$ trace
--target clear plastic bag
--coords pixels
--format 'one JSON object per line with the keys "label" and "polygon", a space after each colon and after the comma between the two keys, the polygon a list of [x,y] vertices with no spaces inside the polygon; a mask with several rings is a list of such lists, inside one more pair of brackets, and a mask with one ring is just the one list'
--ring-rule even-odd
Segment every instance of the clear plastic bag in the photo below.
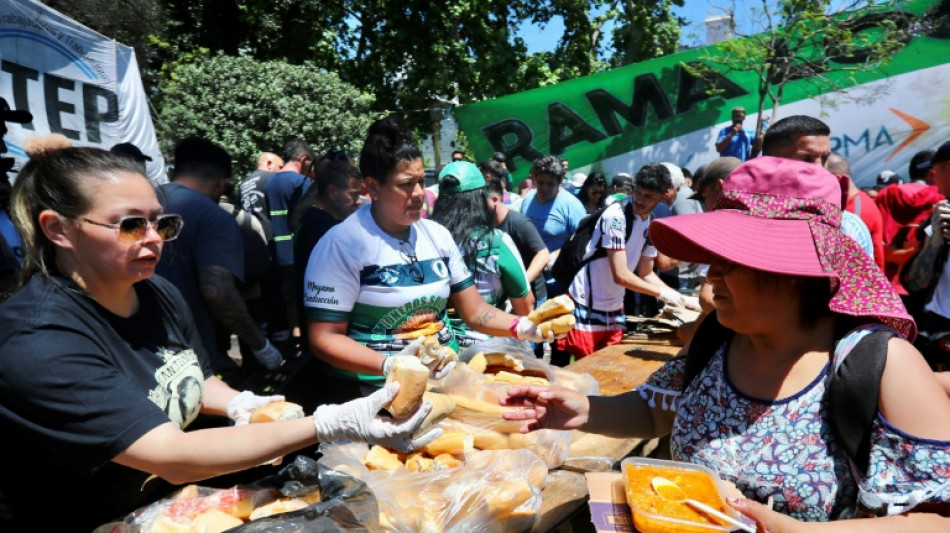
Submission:
{"label": "clear plastic bag", "polygon": [[[155,531],[177,531],[186,532],[199,529],[198,524],[213,523],[212,528],[228,527],[228,531],[239,533],[312,533],[325,532],[354,533],[378,531],[378,509],[374,495],[365,482],[341,472],[332,471],[311,458],[298,455],[294,462],[281,469],[279,473],[260,480],[253,484],[222,489],[189,485],[169,497],[142,508],[126,516],[122,521],[106,524],[96,529],[93,533],[149,533]],[[252,512],[257,508],[281,498],[305,498],[318,493],[320,501],[297,510],[248,521]]]}
{"label": "clear plastic bag", "polygon": [[451,469],[413,472],[402,466],[394,470],[370,470],[364,466],[362,460],[369,450],[365,444],[321,445],[321,464],[365,481],[375,494],[379,505],[379,530],[386,533],[510,533],[529,531],[538,518],[541,504],[541,492],[547,473],[547,467],[538,456],[527,450],[477,450],[466,453],[462,465]]}

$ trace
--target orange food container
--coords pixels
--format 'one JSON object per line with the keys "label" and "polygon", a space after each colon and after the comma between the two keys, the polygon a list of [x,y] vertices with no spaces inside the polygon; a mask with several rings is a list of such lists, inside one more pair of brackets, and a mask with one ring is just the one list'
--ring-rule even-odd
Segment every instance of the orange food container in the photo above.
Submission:
{"label": "orange food container", "polygon": [[626,458],[621,463],[626,498],[631,510],[635,528],[640,533],[721,533],[738,529],[698,510],[683,502],[669,501],[657,495],[651,484],[653,478],[659,476],[674,482],[682,488],[688,498],[699,501],[740,520],[740,515],[724,502],[725,489],[723,483],[714,472],[705,466],[681,462],[642,458]]}

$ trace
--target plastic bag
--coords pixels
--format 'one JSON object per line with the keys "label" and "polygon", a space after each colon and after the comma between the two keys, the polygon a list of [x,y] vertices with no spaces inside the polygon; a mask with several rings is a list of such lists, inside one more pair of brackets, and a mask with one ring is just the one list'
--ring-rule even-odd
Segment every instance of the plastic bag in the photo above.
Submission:
{"label": "plastic bag", "polygon": [[600,395],[599,385],[594,377],[587,373],[579,373],[555,366],[537,358],[526,342],[508,338],[499,338],[495,337],[462,349],[459,355],[460,361],[468,363],[477,352],[492,353],[505,353],[518,358],[529,372],[533,374],[543,373],[546,379],[553,385],[563,386],[587,395]]}
{"label": "plastic bag", "polygon": [[452,469],[413,473],[403,466],[393,470],[369,470],[361,462],[368,451],[367,444],[321,445],[322,457],[319,463],[365,481],[376,495],[380,513],[380,531],[388,533],[511,533],[529,531],[538,517],[541,504],[541,492],[547,473],[547,467],[536,455],[527,450],[473,451],[465,455],[462,465]]}
{"label": "plastic bag", "polygon": [[[378,531],[378,509],[374,495],[364,482],[340,472],[333,471],[306,456],[297,456],[294,462],[282,468],[280,472],[250,485],[220,489],[189,485],[169,497],[130,513],[124,520],[103,525],[96,529],[93,533],[147,533],[158,530],[188,532],[196,524],[212,521],[237,533],[290,533],[294,532],[307,533],[327,532],[354,533]],[[319,491],[321,501],[298,510],[274,515],[247,522],[253,510],[281,498],[299,498],[314,494]]]}

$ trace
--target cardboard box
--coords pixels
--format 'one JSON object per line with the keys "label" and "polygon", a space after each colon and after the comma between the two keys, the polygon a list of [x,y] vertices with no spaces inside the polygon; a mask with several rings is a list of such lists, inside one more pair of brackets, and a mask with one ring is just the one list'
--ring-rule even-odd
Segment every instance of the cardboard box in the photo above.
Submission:
{"label": "cardboard box", "polygon": [[635,533],[631,511],[626,501],[623,479],[621,473],[616,471],[609,472],[590,472],[585,474],[590,495],[589,504],[592,523],[598,533]]}

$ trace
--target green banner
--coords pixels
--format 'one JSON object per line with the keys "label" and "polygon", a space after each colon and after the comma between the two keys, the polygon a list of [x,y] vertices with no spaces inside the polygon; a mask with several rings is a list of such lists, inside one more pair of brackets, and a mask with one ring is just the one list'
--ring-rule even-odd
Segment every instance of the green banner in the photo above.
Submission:
{"label": "green banner", "polygon": [[[760,98],[753,92],[759,80],[755,72],[719,72],[718,88],[724,92],[713,96],[707,94],[708,84],[687,74],[682,66],[721,54],[714,46],[685,51],[660,58],[549,86],[457,108],[455,114],[479,161],[487,159],[496,151],[505,153],[515,181],[526,178],[532,160],[544,154],[554,154],[569,160],[570,169],[581,168],[728,121],[732,107],[743,106],[750,111],[758,108]],[[950,59],[950,34],[946,24],[935,32],[915,38],[881,69],[857,74],[858,84],[865,84],[947,63]],[[821,86],[806,78],[786,83],[782,107],[821,95]],[[904,24],[915,24],[924,13],[938,7],[938,1],[921,0],[886,15]],[[849,73],[832,73],[829,78],[843,83]],[[867,15],[868,29],[873,31],[872,18],[878,14]],[[704,61],[713,68],[718,68],[714,62]]]}

